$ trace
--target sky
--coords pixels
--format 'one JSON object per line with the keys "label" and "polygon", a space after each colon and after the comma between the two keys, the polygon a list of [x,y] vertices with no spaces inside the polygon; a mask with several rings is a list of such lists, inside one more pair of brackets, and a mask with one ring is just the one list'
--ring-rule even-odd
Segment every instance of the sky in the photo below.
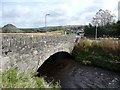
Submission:
{"label": "sky", "polygon": [[45,16],[46,14],[50,14],[51,15],[47,16],[46,23],[47,21],[47,26],[52,26],[77,25],[85,25],[89,24],[92,20],[92,19],[96,12],[100,9],[106,10],[110,10],[112,14],[115,14],[117,20],[118,16],[118,4],[119,0],[1,0],[0,5],[0,27],[2,27],[7,24],[12,24],[20,28],[35,28],[44,27],[45,25]]}

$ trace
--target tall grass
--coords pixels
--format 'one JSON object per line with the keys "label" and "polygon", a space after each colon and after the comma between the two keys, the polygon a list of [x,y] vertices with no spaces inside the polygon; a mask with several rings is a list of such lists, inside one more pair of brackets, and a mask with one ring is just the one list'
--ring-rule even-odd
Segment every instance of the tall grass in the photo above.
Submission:
{"label": "tall grass", "polygon": [[45,78],[34,77],[34,75],[35,73],[28,74],[26,73],[18,73],[18,69],[16,68],[14,68],[3,72],[2,75],[2,83],[1,84],[2,88],[54,88],[52,89],[56,88],[60,88],[60,87],[59,83],[54,84],[54,86],[52,83],[48,83],[43,79]]}
{"label": "tall grass", "polygon": [[98,66],[103,68],[115,71],[120,72],[120,54],[119,56],[120,52],[120,43],[116,41],[108,40],[104,40],[99,42],[84,40],[86,41],[81,41],[75,45],[74,50],[73,48],[72,54],[75,56],[76,60],[77,61],[83,64],[92,65]]}

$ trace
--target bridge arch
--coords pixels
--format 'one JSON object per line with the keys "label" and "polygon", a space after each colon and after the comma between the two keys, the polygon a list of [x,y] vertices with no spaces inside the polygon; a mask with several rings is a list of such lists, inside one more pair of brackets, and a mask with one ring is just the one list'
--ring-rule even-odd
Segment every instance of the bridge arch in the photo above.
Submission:
{"label": "bridge arch", "polygon": [[39,35],[17,34],[3,34],[2,37],[2,56],[0,56],[2,59],[2,65],[1,69],[3,70],[8,69],[12,67],[18,67],[19,71],[22,72],[26,71],[29,72],[36,70],[49,56],[57,52],[61,51],[65,51],[70,53],[72,51],[76,37],[71,35],[72,36],[56,35]]}

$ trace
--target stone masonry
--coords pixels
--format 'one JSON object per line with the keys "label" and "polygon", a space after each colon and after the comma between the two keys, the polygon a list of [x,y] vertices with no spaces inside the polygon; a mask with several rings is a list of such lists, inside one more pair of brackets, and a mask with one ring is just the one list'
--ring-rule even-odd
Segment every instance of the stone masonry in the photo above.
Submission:
{"label": "stone masonry", "polygon": [[51,55],[55,53],[60,51],[64,51],[71,52],[73,48],[74,44],[75,38],[74,36],[54,35],[35,35],[29,34],[31,35],[23,34],[2,34],[2,54],[0,55],[1,63],[1,70],[5,70],[14,67],[18,67],[19,71],[22,72],[30,72],[34,71]]}

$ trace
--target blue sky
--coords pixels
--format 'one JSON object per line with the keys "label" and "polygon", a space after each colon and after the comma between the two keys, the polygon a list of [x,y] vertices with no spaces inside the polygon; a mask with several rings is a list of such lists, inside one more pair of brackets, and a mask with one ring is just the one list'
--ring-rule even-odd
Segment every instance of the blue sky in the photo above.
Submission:
{"label": "blue sky", "polygon": [[116,19],[118,16],[118,9],[117,11],[118,1],[120,0],[2,0],[0,6],[0,18],[3,20],[0,20],[1,21],[0,26],[3,26],[9,23],[13,24],[18,27],[26,27],[24,28],[31,27],[36,27],[36,28],[40,27],[44,27],[45,19],[45,14],[49,13],[50,15],[51,16],[47,16],[47,25],[50,26],[67,25],[83,25],[87,24],[91,22],[92,18],[99,9],[108,10],[109,10],[116,15]]}

